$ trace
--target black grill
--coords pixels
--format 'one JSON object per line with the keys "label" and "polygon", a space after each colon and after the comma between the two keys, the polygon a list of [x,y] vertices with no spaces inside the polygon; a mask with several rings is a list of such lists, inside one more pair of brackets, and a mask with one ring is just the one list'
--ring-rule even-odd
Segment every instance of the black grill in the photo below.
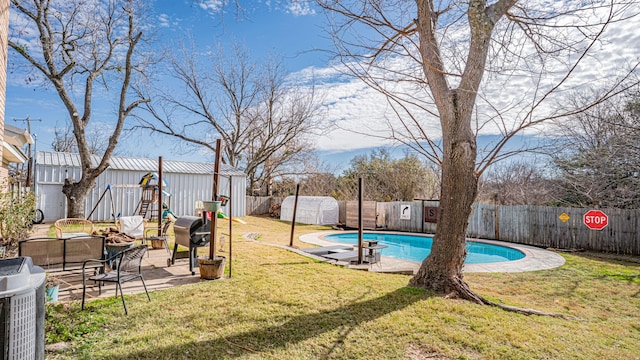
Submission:
{"label": "black grill", "polygon": [[178,244],[189,248],[189,268],[192,274],[195,275],[193,268],[197,263],[197,258],[196,253],[198,247],[208,246],[209,242],[210,228],[210,222],[206,221],[202,217],[189,216],[179,217],[174,224],[175,242],[171,263],[175,263],[175,260]]}

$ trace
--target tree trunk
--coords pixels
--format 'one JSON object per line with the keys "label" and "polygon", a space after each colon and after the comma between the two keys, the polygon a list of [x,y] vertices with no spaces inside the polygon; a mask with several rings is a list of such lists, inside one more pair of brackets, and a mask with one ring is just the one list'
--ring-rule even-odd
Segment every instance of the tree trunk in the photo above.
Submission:
{"label": "tree trunk", "polygon": [[66,196],[67,200],[67,217],[72,218],[85,218],[85,208],[86,198],[88,194],[95,186],[95,179],[88,180],[84,177],[78,182],[76,182],[72,179],[65,179],[62,191]]}
{"label": "tree trunk", "polygon": [[470,121],[464,119],[457,107],[456,92],[452,91],[450,104],[452,111],[441,112],[444,137],[441,194],[438,223],[430,255],[423,261],[419,270],[410,281],[411,285],[417,286],[442,293],[458,293],[462,290],[469,290],[463,280],[462,268],[466,255],[466,233],[468,221],[477,192],[478,179],[475,172],[476,142],[470,127]]}

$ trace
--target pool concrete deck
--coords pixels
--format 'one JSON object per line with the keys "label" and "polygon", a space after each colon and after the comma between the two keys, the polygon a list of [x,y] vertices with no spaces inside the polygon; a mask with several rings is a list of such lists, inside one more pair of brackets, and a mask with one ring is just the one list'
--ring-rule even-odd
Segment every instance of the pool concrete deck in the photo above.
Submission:
{"label": "pool concrete deck", "polygon": [[[503,262],[480,264],[468,264],[463,267],[464,273],[495,272],[524,272],[550,269],[562,266],[565,262],[564,258],[556,253],[545,249],[524,245],[491,240],[475,239],[471,239],[474,241],[507,247],[519,250],[526,255],[523,259],[511,261]],[[370,271],[395,273],[414,274],[419,268],[421,263],[412,261],[402,260],[384,256],[384,250],[382,250],[381,262],[373,264],[354,265],[350,263],[332,260],[321,256],[308,254],[302,250],[295,250],[300,254],[331,263],[352,268],[366,269]],[[303,235],[299,238],[302,242],[319,246],[332,246],[338,244],[323,239],[324,236],[332,234],[343,234],[349,232],[343,231],[327,231]],[[379,233],[406,234],[406,233],[375,231]]]}

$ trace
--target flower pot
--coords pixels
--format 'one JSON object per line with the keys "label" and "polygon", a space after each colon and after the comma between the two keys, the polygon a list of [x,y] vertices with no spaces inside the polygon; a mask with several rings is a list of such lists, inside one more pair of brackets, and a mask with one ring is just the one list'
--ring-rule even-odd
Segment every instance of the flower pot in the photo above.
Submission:
{"label": "flower pot", "polygon": [[214,259],[210,259],[206,257],[202,258],[198,258],[198,263],[200,271],[200,278],[210,280],[217,279],[221,278],[224,274],[224,270],[226,262],[226,257],[218,256]]}
{"label": "flower pot", "polygon": [[49,302],[54,302],[58,301],[59,285],[54,285],[56,286],[50,286],[46,287],[46,301]]}
{"label": "flower pot", "polygon": [[217,212],[221,207],[221,201],[203,201],[203,209],[209,212]]}

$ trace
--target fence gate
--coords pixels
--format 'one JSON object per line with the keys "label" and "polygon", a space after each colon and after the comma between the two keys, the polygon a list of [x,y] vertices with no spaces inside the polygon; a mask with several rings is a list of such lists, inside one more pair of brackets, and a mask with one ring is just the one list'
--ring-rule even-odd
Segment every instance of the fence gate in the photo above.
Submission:
{"label": "fence gate", "polygon": [[[363,221],[363,229],[375,230],[377,226],[377,206],[375,201],[363,201],[363,207],[362,211]],[[358,201],[346,201],[346,226],[353,228],[358,228]]]}

